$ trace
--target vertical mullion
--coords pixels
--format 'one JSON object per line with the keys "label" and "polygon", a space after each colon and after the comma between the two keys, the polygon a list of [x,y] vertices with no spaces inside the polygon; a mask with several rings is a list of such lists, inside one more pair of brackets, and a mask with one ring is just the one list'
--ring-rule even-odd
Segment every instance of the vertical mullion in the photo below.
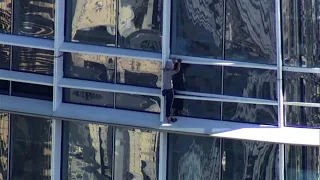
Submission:
{"label": "vertical mullion", "polygon": [[167,172],[167,156],[168,148],[167,150],[168,142],[167,144],[168,137],[168,133],[166,132],[160,132],[159,155],[159,172],[158,179],[161,180],[165,180],[166,178]]}

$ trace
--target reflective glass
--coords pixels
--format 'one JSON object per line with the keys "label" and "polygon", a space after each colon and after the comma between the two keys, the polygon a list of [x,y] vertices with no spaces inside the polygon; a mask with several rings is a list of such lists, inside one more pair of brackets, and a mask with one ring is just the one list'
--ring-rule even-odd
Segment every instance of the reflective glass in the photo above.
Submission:
{"label": "reflective glass", "polygon": [[222,88],[221,82],[222,84],[221,74],[222,68],[218,66],[201,65],[189,64],[181,64],[181,69],[179,73],[174,76],[173,81],[174,86],[176,90],[179,90],[195,92],[206,93],[221,94],[221,86]]}
{"label": "reflective glass", "polygon": [[54,0],[14,0],[14,34],[29,36],[45,38],[54,39],[54,27],[55,9],[55,4]]}
{"label": "reflective glass", "polygon": [[7,113],[1,113],[0,111],[0,178],[1,180],[5,180],[7,179],[8,163],[8,152],[9,140],[8,142],[9,134],[9,114]]}
{"label": "reflective glass", "polygon": [[65,102],[81,104],[90,105],[100,106],[109,107],[113,107],[114,97],[114,93],[110,92],[105,92],[89,90],[74,89],[64,88],[63,91],[63,101]]}
{"label": "reflective glass", "polygon": [[276,43],[275,20],[275,6],[274,1],[258,1],[236,0],[226,0],[226,23],[225,46],[225,59],[235,60],[246,61],[257,63],[276,64],[277,60],[276,55]]}
{"label": "reflective glass", "polygon": [[224,95],[238,96],[252,98],[275,100],[277,99],[277,72],[272,70],[255,69],[247,68],[225,67],[224,70],[224,76],[223,74],[224,82],[223,80],[224,86]]}
{"label": "reflective glass", "polygon": [[172,1],[171,38],[171,50],[173,54],[196,56],[208,57],[213,58],[223,58],[223,42],[224,10],[224,0],[208,0],[204,1],[196,0],[176,0]]}
{"label": "reflective glass", "polygon": [[146,60],[127,58],[117,58],[117,83],[124,84],[139,86],[150,87],[160,88],[161,86],[161,62],[157,61],[150,60]]}
{"label": "reflective glass", "polygon": [[67,0],[66,3],[66,41],[81,42],[91,44],[113,46],[115,46],[116,40],[116,0],[107,0],[103,1],[99,0],[86,1],[80,0]]}
{"label": "reflective glass", "polygon": [[264,124],[268,124],[277,125],[278,121],[278,110],[277,106],[254,104],[234,103],[223,102],[223,120],[227,120],[245,122]]}
{"label": "reflective glass", "polygon": [[11,12],[12,12],[11,8],[12,4],[12,0],[4,0],[0,1],[0,33],[10,33],[11,31]]}
{"label": "reflective glass", "polygon": [[207,101],[197,100],[179,99],[175,99],[173,105],[173,113],[179,116],[183,116],[201,118],[211,119],[220,120],[221,118],[221,103],[219,102]]}
{"label": "reflective glass", "polygon": [[16,82],[12,82],[12,94],[13,96],[17,96],[29,98],[39,99],[44,100],[48,100],[52,101],[53,99],[53,88],[50,86],[39,85],[33,84],[24,83]]}
{"label": "reflective glass", "polygon": [[116,108],[123,109],[139,111],[144,111],[158,113],[160,112],[160,98],[158,97],[149,96],[141,95],[126,94],[120,93],[116,93]]}
{"label": "reflective glass", "polygon": [[140,49],[144,50],[157,51],[161,51],[162,39],[162,0],[149,0],[151,1],[139,0],[132,1],[124,0],[119,0],[119,6],[118,13],[119,11],[118,24],[118,31],[119,35],[118,42],[118,46],[124,48]]}
{"label": "reflective glass", "polygon": [[10,166],[10,179],[14,180],[25,179],[32,179],[51,180],[51,156],[52,150],[51,151],[52,140],[51,134],[52,132],[51,121],[47,119],[43,118],[27,116],[17,115],[11,114],[10,118],[11,126],[11,135]]}
{"label": "reflective glass", "polygon": [[297,102],[308,102],[319,103],[320,101],[320,74],[314,74],[289,72],[285,72],[283,73],[284,85],[284,100],[288,102],[292,101]]}
{"label": "reflective glass", "polygon": [[319,168],[320,170],[320,148],[318,147],[289,145],[285,145],[285,180],[318,180],[320,177]]}
{"label": "reflective glass", "polygon": [[[11,47],[8,45],[4,45],[0,44],[0,69],[10,69],[10,61]],[[0,17],[0,22],[1,20],[1,15]],[[1,5],[1,1],[0,3]]]}
{"label": "reflective glass", "polygon": [[283,33],[282,37],[283,45],[283,61],[284,65],[290,66],[307,67],[320,67],[320,58],[319,60],[320,52],[319,48],[320,42],[320,37],[319,32],[320,28],[319,23],[319,17],[320,9],[317,1],[304,0],[302,1],[282,0],[282,25]]}
{"label": "reflective glass", "polygon": [[13,49],[12,66],[12,70],[23,71],[32,72],[36,73],[43,74],[53,75],[54,53],[52,52],[54,51],[31,48],[21,47],[14,46]]}
{"label": "reflective glass", "polygon": [[129,128],[116,128],[115,139],[115,179],[124,180],[134,179],[149,180],[157,180],[159,171],[159,132],[148,130]]}
{"label": "reflective glass", "polygon": [[114,82],[115,59],[114,57],[103,56],[99,55],[94,55],[74,53],[64,53],[64,75],[65,77],[81,79],[97,81],[108,82]]}
{"label": "reflective glass", "polygon": [[320,108],[316,107],[311,107],[295,106],[291,106],[287,105],[285,107],[286,125],[289,126],[294,126],[313,127],[320,127]]}
{"label": "reflective glass", "polygon": [[169,180],[215,180],[219,179],[219,173],[221,165],[220,154],[220,140],[215,138],[177,134],[169,134],[168,139],[168,145],[167,178]]}
{"label": "reflective glass", "polygon": [[9,95],[9,91],[10,83],[9,81],[1,80],[0,81],[0,94],[2,94]]}
{"label": "reflective glass", "polygon": [[111,126],[94,124],[75,122],[69,122],[65,121],[63,124],[63,152],[62,179],[69,180],[81,179],[94,180],[112,180],[112,170],[113,148],[113,130]]}
{"label": "reflective glass", "polygon": [[279,178],[278,171],[279,167],[278,156],[278,144],[260,142],[246,141],[234,140],[228,139],[224,139],[222,149],[222,180],[242,179],[263,180],[278,180]]}

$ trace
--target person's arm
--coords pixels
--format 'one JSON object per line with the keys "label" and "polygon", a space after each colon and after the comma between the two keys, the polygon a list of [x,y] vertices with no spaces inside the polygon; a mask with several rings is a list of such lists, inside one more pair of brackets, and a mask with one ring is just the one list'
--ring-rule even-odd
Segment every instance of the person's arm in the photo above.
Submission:
{"label": "person's arm", "polygon": [[177,68],[176,69],[177,73],[179,73],[181,68],[181,59],[178,59],[177,64]]}

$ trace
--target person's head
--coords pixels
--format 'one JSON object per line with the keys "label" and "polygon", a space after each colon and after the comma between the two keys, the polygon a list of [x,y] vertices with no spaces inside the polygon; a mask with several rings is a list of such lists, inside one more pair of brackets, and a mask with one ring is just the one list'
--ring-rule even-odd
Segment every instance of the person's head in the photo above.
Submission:
{"label": "person's head", "polygon": [[172,62],[168,61],[166,63],[166,69],[170,70],[174,70],[174,64]]}

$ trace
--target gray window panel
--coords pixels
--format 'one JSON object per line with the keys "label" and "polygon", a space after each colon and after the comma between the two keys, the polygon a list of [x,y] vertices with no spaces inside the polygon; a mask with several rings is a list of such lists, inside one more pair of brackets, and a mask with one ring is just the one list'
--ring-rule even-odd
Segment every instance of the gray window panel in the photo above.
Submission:
{"label": "gray window panel", "polygon": [[9,134],[9,114],[7,113],[1,113],[0,111],[0,159],[1,157],[0,166],[0,179],[4,179],[3,180],[7,179],[8,163],[8,156],[9,140],[8,142]]}
{"label": "gray window panel", "polygon": [[318,180],[320,175],[319,176],[320,161],[319,163],[320,155],[320,151],[319,147],[302,146],[290,145],[286,145],[285,148],[285,179],[288,180]]}
{"label": "gray window panel", "polygon": [[224,4],[223,0],[210,0],[205,2],[194,0],[177,0],[172,2],[172,11],[171,46],[171,50],[173,54],[184,55],[197,56],[213,58],[223,58],[223,39],[224,13]]}
{"label": "gray window panel", "polygon": [[283,73],[284,85],[284,100],[288,102],[306,102],[319,103],[320,101],[320,74],[303,73],[289,72],[285,72]]}
{"label": "gray window panel", "polygon": [[9,81],[1,80],[0,81],[0,94],[2,94],[9,95],[9,91],[10,83]]}
{"label": "gray window panel", "polygon": [[216,138],[186,135],[173,134],[169,134],[168,139],[168,149],[167,172],[168,173],[167,178],[169,180],[175,180],[179,179],[188,180],[215,180],[219,179],[219,173],[221,165],[220,154],[220,140]]}
{"label": "gray window panel", "polygon": [[160,113],[160,99],[159,97],[155,97],[143,95],[136,95],[130,94],[116,93],[116,105],[115,103],[116,108],[121,109],[131,110],[138,111],[143,111],[156,113]]}
{"label": "gray window panel", "polygon": [[286,123],[285,121],[286,126],[290,126],[307,127],[315,127],[319,128],[320,126],[320,108],[316,107],[309,107],[295,106],[291,106],[287,105],[286,107],[285,105],[285,115]]}
{"label": "gray window panel", "polygon": [[36,37],[52,39],[54,38],[54,32],[55,4],[54,0],[14,0],[14,34]]}
{"label": "gray window panel", "polygon": [[154,180],[158,180],[159,166],[159,132],[155,131],[139,129],[131,128],[116,128],[115,133],[115,179],[133,179]]}
{"label": "gray window panel", "polygon": [[47,100],[52,101],[53,99],[53,87],[49,86],[40,85],[24,83],[16,82],[12,82],[12,94],[13,96],[17,96],[29,98],[39,99],[43,100]]}
{"label": "gray window panel", "polygon": [[97,55],[84,54],[74,53],[64,53],[64,76],[70,78],[74,78],[88,80],[96,81],[107,82],[111,83],[114,82],[115,61],[115,58],[113,57]]}
{"label": "gray window panel", "polygon": [[278,110],[277,106],[255,104],[233,103],[223,102],[223,120],[228,120],[232,121],[245,122],[253,123],[266,124],[277,125],[278,121]]}
{"label": "gray window panel", "polygon": [[127,48],[161,52],[162,44],[162,0],[151,0],[147,1],[143,0],[132,1],[124,0],[119,0],[119,7],[118,11],[119,15],[118,20],[118,31],[119,35],[118,42],[118,46],[122,48]]}
{"label": "gray window panel", "polygon": [[248,179],[271,180],[279,180],[278,169],[278,144],[259,142],[241,141],[237,140],[225,139],[223,140],[222,155],[222,180],[239,179]]}
{"label": "gray window panel", "polygon": [[12,4],[12,0],[2,0],[0,3],[0,19],[1,17],[0,26],[0,33],[10,33],[11,31],[11,15],[12,11],[11,8]]}
{"label": "gray window panel", "polygon": [[111,180],[112,178],[113,165],[112,161],[113,157],[113,129],[111,126],[76,122],[69,122],[65,121],[63,124],[63,144],[62,175],[62,179],[67,180],[79,179],[102,180]]}
{"label": "gray window panel", "polygon": [[49,119],[11,114],[10,118],[11,126],[11,132],[10,169],[10,179],[14,180],[23,179],[36,179],[51,180],[51,147],[52,131],[51,122]]}
{"label": "gray window panel", "polygon": [[255,69],[247,68],[225,67],[223,76],[224,80],[224,94],[227,95],[238,96],[242,97],[255,98],[273,100],[277,100],[277,72],[272,70]]}
{"label": "gray window panel", "polygon": [[107,107],[112,107],[113,109],[114,93],[110,92],[105,92],[89,90],[74,89],[64,88],[63,91],[63,100],[64,102],[80,104],[91,105]]}
{"label": "gray window panel", "polygon": [[283,61],[284,65],[290,66],[303,67],[320,67],[320,62],[319,55],[320,57],[319,44],[320,39],[319,32],[319,7],[317,1],[300,1],[282,0],[282,25],[283,33],[282,37],[283,43]]}
{"label": "gray window panel", "polygon": [[[0,69],[10,69],[10,60],[11,50],[11,46],[7,45],[0,44]],[[0,3],[1,5],[1,1]]]}
{"label": "gray window panel", "polygon": [[161,86],[161,62],[157,61],[128,58],[117,58],[117,83],[130,85],[147,87],[156,88],[160,88]]}
{"label": "gray window panel", "polygon": [[276,64],[277,60],[276,55],[276,44],[275,21],[275,6],[274,1],[263,1],[231,0],[226,0],[226,19],[225,50],[225,59],[235,60],[246,61],[257,63]]}

